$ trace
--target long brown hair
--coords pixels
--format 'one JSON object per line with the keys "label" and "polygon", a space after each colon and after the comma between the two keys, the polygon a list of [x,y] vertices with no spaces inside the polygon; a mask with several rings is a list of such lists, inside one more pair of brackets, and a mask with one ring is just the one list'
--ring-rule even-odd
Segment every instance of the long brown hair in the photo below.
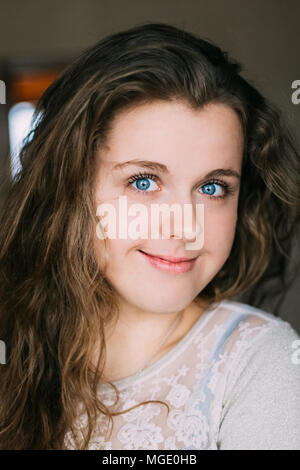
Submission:
{"label": "long brown hair", "polygon": [[[269,280],[276,282],[276,291],[285,294],[295,276],[288,280],[288,267],[291,256],[293,238],[299,231],[300,185],[300,158],[293,138],[283,122],[280,111],[240,75],[243,66],[213,43],[164,23],[146,23],[107,37],[82,53],[47,89],[37,104],[33,129],[28,135],[20,155],[22,169],[11,181],[0,220],[0,336],[6,345],[6,364],[0,366],[0,449],[62,449],[66,430],[72,429],[79,403],[83,404],[88,417],[88,431],[81,448],[87,448],[97,416],[102,413],[112,421],[113,413],[98,399],[97,390],[105,362],[105,341],[102,325],[118,315],[117,293],[105,277],[105,268],[100,270],[93,251],[93,236],[96,220],[92,190],[96,165],[95,153],[100,152],[117,113],[129,107],[158,100],[181,100],[196,110],[211,102],[220,102],[228,105],[237,112],[242,124],[245,141],[235,239],[231,252],[223,267],[198,296],[213,302],[250,293],[251,304],[258,306],[270,292]],[[97,366],[92,370],[90,362],[95,344],[101,342]]]}

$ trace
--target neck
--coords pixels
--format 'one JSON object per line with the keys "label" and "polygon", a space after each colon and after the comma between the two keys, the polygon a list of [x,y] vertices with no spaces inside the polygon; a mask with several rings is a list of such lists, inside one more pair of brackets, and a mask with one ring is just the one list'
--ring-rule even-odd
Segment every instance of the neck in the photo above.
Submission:
{"label": "neck", "polygon": [[169,313],[138,312],[135,308],[121,309],[116,322],[106,327],[105,333],[106,345],[106,361],[104,371],[104,376],[109,380],[118,380],[129,375],[135,374],[149,359],[153,354],[169,331],[179,315],[179,320],[175,328],[170,334],[153,360],[155,362],[179,342],[192,327],[199,317],[207,307],[208,303],[193,302],[184,309]]}

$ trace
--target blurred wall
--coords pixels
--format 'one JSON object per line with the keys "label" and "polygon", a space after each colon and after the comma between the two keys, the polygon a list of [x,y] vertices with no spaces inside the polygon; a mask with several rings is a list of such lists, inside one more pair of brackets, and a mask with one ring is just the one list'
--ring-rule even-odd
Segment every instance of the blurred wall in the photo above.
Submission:
{"label": "blurred wall", "polygon": [[[216,43],[244,65],[242,75],[249,80],[265,95],[282,108],[285,118],[299,143],[300,105],[293,104],[291,100],[292,89],[291,85],[294,80],[300,80],[300,0],[187,0],[183,1],[161,0],[126,0],[42,0],[28,0],[24,3],[16,0],[0,0],[0,62],[7,59],[24,59],[28,58],[70,60],[80,52],[106,35],[143,22],[163,21],[184,28]],[[283,316],[300,331],[300,278],[283,306]],[[0,182],[7,176],[7,151],[8,145],[6,124],[3,114],[5,105],[0,105]]]}

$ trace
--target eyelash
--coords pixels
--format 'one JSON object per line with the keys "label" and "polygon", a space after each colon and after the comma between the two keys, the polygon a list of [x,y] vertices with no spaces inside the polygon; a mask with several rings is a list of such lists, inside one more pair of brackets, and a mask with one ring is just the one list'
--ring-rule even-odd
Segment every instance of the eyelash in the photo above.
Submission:
{"label": "eyelash", "polygon": [[[218,184],[223,187],[224,193],[222,196],[214,196],[207,194],[203,194],[210,198],[215,199],[225,199],[229,194],[233,194],[234,192],[233,188],[231,188],[228,184],[223,181],[215,179],[209,181],[203,185],[200,186],[200,188],[207,185],[212,184]],[[127,182],[126,186],[129,187],[131,184],[140,179],[146,179],[148,178],[156,182],[160,179],[156,176],[157,175],[146,173],[139,173],[132,176],[131,176]],[[143,193],[143,195],[148,194],[155,191],[142,191],[138,189],[134,188],[132,189],[140,193]]]}

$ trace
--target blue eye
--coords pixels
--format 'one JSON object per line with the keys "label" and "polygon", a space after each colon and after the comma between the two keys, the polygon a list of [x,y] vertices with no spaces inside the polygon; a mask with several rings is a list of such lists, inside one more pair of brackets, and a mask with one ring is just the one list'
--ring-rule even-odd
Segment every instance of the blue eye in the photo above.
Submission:
{"label": "blue eye", "polygon": [[[135,181],[137,188],[138,189],[143,191],[148,190],[152,183],[154,183],[155,186],[156,184],[156,183],[148,178],[143,178]],[[156,189],[152,187],[152,191],[154,189]]]}
{"label": "blue eye", "polygon": [[[218,193],[215,188],[217,186],[224,189],[224,185],[222,184],[223,185],[213,182],[206,184],[201,188],[206,188],[204,194],[207,194],[208,196],[212,196],[215,198],[223,197],[222,194],[222,190],[221,188],[221,193]],[[216,195],[214,194],[217,193]],[[216,196],[213,196],[214,195]]]}
{"label": "blue eye", "polygon": [[136,174],[138,175],[133,175],[130,179],[127,184],[129,186],[135,184],[137,185],[132,187],[134,188],[134,189],[139,192],[149,193],[150,192],[156,191],[158,187],[156,182],[155,182],[157,178],[155,175],[149,174]]}

